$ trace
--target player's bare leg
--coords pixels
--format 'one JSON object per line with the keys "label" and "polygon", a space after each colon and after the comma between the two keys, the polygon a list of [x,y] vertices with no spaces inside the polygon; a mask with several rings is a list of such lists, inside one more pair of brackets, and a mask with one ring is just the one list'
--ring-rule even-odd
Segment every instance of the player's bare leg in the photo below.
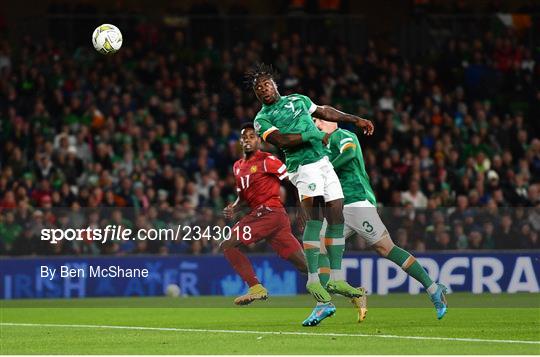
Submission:
{"label": "player's bare leg", "polygon": [[249,286],[248,292],[246,294],[239,297],[234,300],[234,303],[238,305],[246,305],[251,303],[256,300],[266,300],[268,297],[268,292],[260,282],[256,276],[251,263],[248,258],[239,248],[241,244],[239,240],[229,239],[221,242],[221,248],[223,251],[226,258],[234,269]]}
{"label": "player's bare leg", "polygon": [[324,203],[323,197],[304,197],[301,202],[302,208],[307,219],[306,222],[303,237],[303,243],[304,251],[306,256],[308,272],[308,278],[306,288],[311,295],[320,303],[327,303],[331,300],[331,296],[321,284],[318,275],[319,263],[320,241],[319,237],[322,226],[322,222],[323,216],[321,211],[321,207]]}
{"label": "player's bare leg", "polygon": [[326,202],[325,209],[325,214],[328,224],[325,234],[325,245],[330,263],[330,278],[326,287],[329,292],[339,294],[350,298],[363,296],[362,292],[348,284],[345,280],[344,273],[341,266],[345,246],[344,229],[343,204],[343,199],[338,199],[332,201]]}

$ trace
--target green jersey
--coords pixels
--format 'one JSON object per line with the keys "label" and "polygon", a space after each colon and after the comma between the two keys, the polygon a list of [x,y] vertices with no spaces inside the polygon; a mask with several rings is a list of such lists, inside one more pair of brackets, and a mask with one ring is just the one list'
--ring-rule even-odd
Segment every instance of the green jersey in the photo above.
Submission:
{"label": "green jersey", "polygon": [[332,161],[345,150],[355,150],[355,157],[349,162],[341,167],[336,169],[336,174],[338,175],[342,188],[344,196],[344,204],[349,204],[355,202],[367,200],[376,206],[376,200],[375,195],[370,184],[369,177],[366,171],[361,147],[357,137],[354,133],[344,129],[338,129],[330,135],[329,142],[327,146],[329,159]]}
{"label": "green jersey", "polygon": [[[258,134],[265,140],[268,135],[273,131],[278,130],[283,134],[300,134],[305,132],[318,130],[313,122],[311,115],[317,107],[308,97],[298,94],[292,94],[287,96],[281,96],[279,100],[270,105],[263,104],[262,108],[257,114],[254,121],[254,127]],[[312,140],[296,147],[283,149],[286,159],[286,164],[288,172],[296,172],[299,166],[315,162],[327,155],[321,140]]]}

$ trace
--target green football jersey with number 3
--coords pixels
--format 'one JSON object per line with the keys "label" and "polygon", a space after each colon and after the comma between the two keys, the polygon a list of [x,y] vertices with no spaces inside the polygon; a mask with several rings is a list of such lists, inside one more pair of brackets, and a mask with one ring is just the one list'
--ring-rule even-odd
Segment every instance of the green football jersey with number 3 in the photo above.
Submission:
{"label": "green football jersey with number 3", "polygon": [[335,170],[338,176],[343,190],[344,198],[344,204],[349,204],[355,202],[366,200],[376,206],[376,198],[371,186],[368,174],[367,174],[360,144],[356,135],[348,130],[338,129],[331,134],[329,140],[327,147],[330,160],[332,161],[345,150],[355,150],[355,156],[350,162]]}
{"label": "green football jersey with number 3", "polygon": [[[254,122],[254,128],[264,141],[271,132],[278,130],[283,134],[300,134],[304,132],[318,130],[313,121],[311,114],[316,110],[317,106],[306,96],[298,94],[293,94],[286,96],[281,96],[279,100],[270,105],[263,104],[261,109],[256,116]],[[312,140],[296,147],[283,149],[286,157],[286,164],[288,172],[296,172],[299,166],[309,164],[317,161],[328,155],[321,140]]]}

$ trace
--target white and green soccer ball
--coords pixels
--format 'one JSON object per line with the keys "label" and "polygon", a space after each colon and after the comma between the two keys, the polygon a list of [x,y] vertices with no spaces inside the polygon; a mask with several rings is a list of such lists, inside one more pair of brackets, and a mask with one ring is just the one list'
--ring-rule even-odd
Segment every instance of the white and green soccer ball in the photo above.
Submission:
{"label": "white and green soccer ball", "polygon": [[165,295],[169,297],[179,297],[181,293],[181,291],[180,287],[176,284],[168,284],[165,290]]}
{"label": "white and green soccer ball", "polygon": [[122,35],[120,31],[116,26],[109,24],[102,24],[95,29],[92,36],[92,42],[95,49],[99,52],[103,54],[112,54],[117,52],[121,48],[123,40]]}

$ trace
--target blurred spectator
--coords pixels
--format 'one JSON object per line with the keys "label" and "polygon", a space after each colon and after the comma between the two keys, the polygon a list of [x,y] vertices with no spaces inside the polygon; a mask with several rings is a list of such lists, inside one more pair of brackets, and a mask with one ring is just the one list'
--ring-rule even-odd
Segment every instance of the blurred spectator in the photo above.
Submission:
{"label": "blurred spectator", "polygon": [[401,198],[404,204],[410,203],[415,208],[427,208],[427,199],[423,192],[420,189],[419,182],[416,180],[412,180],[409,186],[409,190],[402,193]]}

